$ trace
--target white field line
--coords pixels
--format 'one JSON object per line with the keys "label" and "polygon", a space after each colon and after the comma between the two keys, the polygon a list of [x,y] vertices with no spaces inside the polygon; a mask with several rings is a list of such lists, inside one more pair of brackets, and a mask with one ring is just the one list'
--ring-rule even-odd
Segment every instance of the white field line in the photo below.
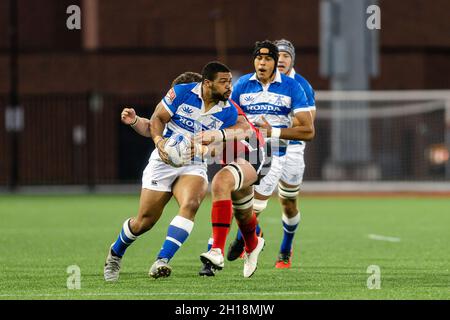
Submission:
{"label": "white field line", "polygon": [[71,289],[72,293],[58,294],[37,294],[22,292],[24,293],[10,294],[0,294],[0,297],[69,297],[110,296],[178,296],[227,296],[227,295],[231,296],[248,295],[248,294],[262,296],[280,296],[287,295],[291,296],[300,295],[317,295],[321,292],[310,292],[306,291],[302,292],[255,292],[248,293],[244,292],[236,292],[214,293],[185,292],[175,293],[133,293],[129,292],[121,293],[117,292],[107,293],[84,293],[77,290],[72,290]]}
{"label": "white field line", "polygon": [[369,234],[368,237],[369,239],[382,241],[395,242],[400,242],[401,240],[400,238],[387,236],[373,234]]}

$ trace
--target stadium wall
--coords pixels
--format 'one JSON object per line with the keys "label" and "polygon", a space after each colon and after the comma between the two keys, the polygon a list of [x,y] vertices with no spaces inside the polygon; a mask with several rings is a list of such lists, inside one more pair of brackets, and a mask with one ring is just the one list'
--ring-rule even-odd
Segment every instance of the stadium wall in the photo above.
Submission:
{"label": "stadium wall", "polygon": [[[319,90],[329,89],[328,80],[320,77],[318,56],[319,50],[319,0],[285,0],[278,7],[272,3],[249,1],[239,2],[239,10],[235,10],[232,2],[214,1],[205,6],[203,1],[142,1],[129,3],[118,0],[99,1],[98,18],[98,50],[93,53],[82,49],[82,31],[70,31],[65,28],[65,8],[70,4],[82,5],[82,1],[62,0],[42,0],[35,4],[28,1],[19,1],[20,20],[19,37],[20,50],[19,63],[20,90],[22,94],[47,93],[84,93],[89,90],[97,90],[106,93],[154,93],[163,94],[172,79],[186,69],[199,71],[206,61],[217,59],[219,53],[215,45],[215,28],[218,20],[223,22],[225,35],[226,61],[233,69],[242,73],[251,71],[251,50],[254,42],[263,38],[287,38],[297,45],[297,68]],[[447,32],[450,28],[450,22],[446,14],[450,9],[450,2],[443,0],[429,2],[422,0],[404,0],[394,1],[380,0],[382,15],[380,66],[380,76],[372,81],[372,88],[376,90],[409,89],[441,89],[450,88],[450,80],[445,71],[450,71],[450,39]],[[0,93],[7,93],[9,89],[8,72],[8,1],[1,1],[0,8]]]}

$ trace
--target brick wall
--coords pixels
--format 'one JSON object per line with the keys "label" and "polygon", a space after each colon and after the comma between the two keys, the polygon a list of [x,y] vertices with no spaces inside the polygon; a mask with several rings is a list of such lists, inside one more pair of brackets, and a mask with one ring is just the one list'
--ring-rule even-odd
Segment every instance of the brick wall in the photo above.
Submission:
{"label": "brick wall", "polygon": [[[99,0],[99,31],[100,53],[96,55],[81,50],[81,32],[65,30],[65,6],[75,1],[41,0],[39,5],[29,1],[20,0],[20,43],[24,50],[20,58],[20,88],[22,93],[83,92],[94,89],[115,93],[143,93],[154,92],[162,94],[175,76],[185,70],[199,71],[205,62],[217,58],[215,47],[215,23],[213,17],[220,13],[226,27],[226,42],[229,52],[226,62],[235,70],[250,72],[252,66],[249,54],[255,40],[284,37],[292,40],[296,44],[298,53],[297,66],[317,89],[328,89],[328,81],[318,75],[318,53],[319,9],[317,0],[297,1],[293,0],[283,1],[286,5],[277,7],[273,3],[254,0],[242,2],[237,8],[232,1],[210,1],[206,7],[203,0],[185,1],[169,1],[137,0],[130,3],[117,0]],[[449,81],[445,73],[436,71],[450,69],[450,21],[447,17],[450,1],[436,0],[431,3],[423,0],[409,0],[393,1],[381,0],[382,18],[381,45],[381,72],[379,78],[373,80],[373,89],[396,89],[449,88]],[[1,1],[0,6],[0,94],[8,91],[8,77],[7,34],[5,30],[7,22],[7,1]]]}

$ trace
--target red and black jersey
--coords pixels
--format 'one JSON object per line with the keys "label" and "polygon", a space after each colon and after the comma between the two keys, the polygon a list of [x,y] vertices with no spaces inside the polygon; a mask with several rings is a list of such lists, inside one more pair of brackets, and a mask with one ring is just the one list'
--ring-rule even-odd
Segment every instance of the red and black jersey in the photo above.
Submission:
{"label": "red and black jersey", "polygon": [[263,146],[265,142],[264,139],[263,135],[261,133],[248,119],[246,115],[242,110],[238,104],[231,99],[229,99],[231,103],[235,106],[238,112],[238,116],[240,115],[244,116],[247,122],[248,122],[255,134],[258,142],[260,146]]}
{"label": "red and black jersey", "polygon": [[[229,163],[239,157],[248,156],[252,152],[258,152],[258,150],[264,146],[265,141],[263,136],[259,130],[250,122],[245,114],[237,103],[230,99],[229,100],[232,104],[238,111],[238,116],[244,116],[246,120],[250,126],[253,132],[251,136],[243,140],[237,140],[227,141],[223,153],[223,163]],[[226,151],[230,151],[230,149],[234,152],[230,153]]]}

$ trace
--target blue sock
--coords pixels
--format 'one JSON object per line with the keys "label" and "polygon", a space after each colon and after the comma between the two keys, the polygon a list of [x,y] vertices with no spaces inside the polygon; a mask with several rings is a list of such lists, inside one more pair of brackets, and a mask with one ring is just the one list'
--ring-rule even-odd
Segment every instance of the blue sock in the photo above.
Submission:
{"label": "blue sock", "polygon": [[189,235],[192,230],[194,223],[190,220],[180,216],[176,216],[171,222],[168,228],[167,235],[162,247],[158,255],[158,259],[166,258],[166,259],[170,260],[185,241]]}
{"label": "blue sock", "polygon": [[[238,228],[237,236],[236,234],[236,239],[241,241],[242,239],[243,241],[243,237],[241,232]],[[260,226],[261,225],[257,224],[255,232],[256,232],[257,236],[260,236],[261,230]]]}
{"label": "blue sock", "polygon": [[240,241],[244,239],[243,238],[241,231],[240,232],[239,228],[236,236],[236,239]]}
{"label": "blue sock", "polygon": [[113,244],[112,249],[115,254],[120,257],[124,256],[125,251],[137,238],[137,236],[132,233],[130,229],[129,223],[130,219],[127,219],[124,223],[121,231],[115,243]]}
{"label": "blue sock", "polygon": [[213,238],[211,238],[213,237],[209,238],[208,242],[207,251],[211,250],[213,242]]}
{"label": "blue sock", "polygon": [[291,218],[287,218],[287,216],[283,214],[282,218],[283,230],[284,230],[282,244],[281,242],[280,252],[285,253],[290,253],[292,249],[293,237],[294,239],[295,232],[299,224],[300,220],[300,212],[298,212],[298,213],[295,217]]}

